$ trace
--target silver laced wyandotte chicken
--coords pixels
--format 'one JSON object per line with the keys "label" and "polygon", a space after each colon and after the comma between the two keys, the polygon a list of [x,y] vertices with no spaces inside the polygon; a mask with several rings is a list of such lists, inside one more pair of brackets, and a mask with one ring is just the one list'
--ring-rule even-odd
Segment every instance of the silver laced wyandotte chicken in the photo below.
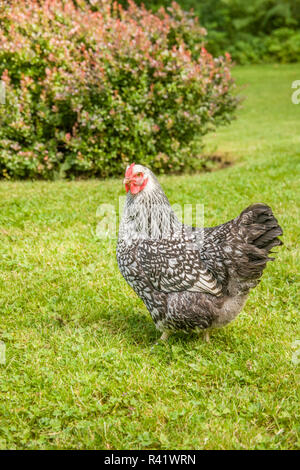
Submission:
{"label": "silver laced wyandotte chicken", "polygon": [[234,219],[216,227],[199,228],[183,225],[176,216],[162,188],[152,171],[139,164],[131,164],[126,170],[124,182],[127,193],[126,201],[120,226],[117,248],[117,259],[120,271],[127,282],[144,302],[158,330],[162,332],[161,340],[166,340],[171,333],[180,330],[187,332],[204,330],[204,337],[208,342],[210,329],[222,327],[229,323],[241,312],[251,288],[256,287],[268,261],[275,259],[268,256],[274,247],[283,244],[278,238],[283,232],[269,206],[259,203],[250,206]]}

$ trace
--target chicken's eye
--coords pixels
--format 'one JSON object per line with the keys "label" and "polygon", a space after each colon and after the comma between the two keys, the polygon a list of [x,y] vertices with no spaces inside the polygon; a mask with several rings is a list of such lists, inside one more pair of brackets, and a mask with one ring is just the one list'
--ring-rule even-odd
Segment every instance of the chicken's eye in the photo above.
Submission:
{"label": "chicken's eye", "polygon": [[141,177],[144,175],[140,172],[139,172],[135,174],[135,177]]}

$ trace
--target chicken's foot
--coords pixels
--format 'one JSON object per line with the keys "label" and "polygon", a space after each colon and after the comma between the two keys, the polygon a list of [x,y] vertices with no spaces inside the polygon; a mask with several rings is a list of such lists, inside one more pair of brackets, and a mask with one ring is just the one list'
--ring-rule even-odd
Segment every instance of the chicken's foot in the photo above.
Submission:
{"label": "chicken's foot", "polygon": [[160,341],[167,341],[170,335],[170,332],[166,331],[165,330],[160,338]]}
{"label": "chicken's foot", "polygon": [[204,330],[203,336],[204,342],[209,343],[210,341],[209,331],[208,330]]}

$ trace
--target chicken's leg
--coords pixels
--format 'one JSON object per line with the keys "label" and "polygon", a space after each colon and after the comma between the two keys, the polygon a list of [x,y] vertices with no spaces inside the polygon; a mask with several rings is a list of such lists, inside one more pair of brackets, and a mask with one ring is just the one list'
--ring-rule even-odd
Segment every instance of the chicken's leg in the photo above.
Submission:
{"label": "chicken's leg", "polygon": [[165,330],[160,338],[160,341],[167,341],[170,335],[170,332],[166,331]]}
{"label": "chicken's leg", "polygon": [[204,330],[203,337],[204,341],[207,343],[211,342],[210,341],[209,332],[209,330]]}

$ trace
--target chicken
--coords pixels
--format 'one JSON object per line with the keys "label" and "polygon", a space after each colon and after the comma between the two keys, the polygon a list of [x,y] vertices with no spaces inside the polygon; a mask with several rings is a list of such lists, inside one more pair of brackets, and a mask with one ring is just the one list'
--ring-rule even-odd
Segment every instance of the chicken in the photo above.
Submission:
{"label": "chicken", "polygon": [[180,330],[187,332],[205,330],[204,338],[209,341],[209,329],[222,327],[232,321],[242,310],[250,290],[257,285],[268,261],[275,259],[268,256],[273,248],[283,243],[278,237],[283,233],[269,206],[260,203],[251,205],[234,219],[219,226],[208,228],[197,228],[181,224],[174,212],[161,186],[151,170],[141,165],[132,163],[126,170],[124,182],[127,196],[119,231],[117,247],[117,259],[120,271],[127,282],[144,302],[157,328],[162,334],[161,339],[166,340],[171,333]]}

